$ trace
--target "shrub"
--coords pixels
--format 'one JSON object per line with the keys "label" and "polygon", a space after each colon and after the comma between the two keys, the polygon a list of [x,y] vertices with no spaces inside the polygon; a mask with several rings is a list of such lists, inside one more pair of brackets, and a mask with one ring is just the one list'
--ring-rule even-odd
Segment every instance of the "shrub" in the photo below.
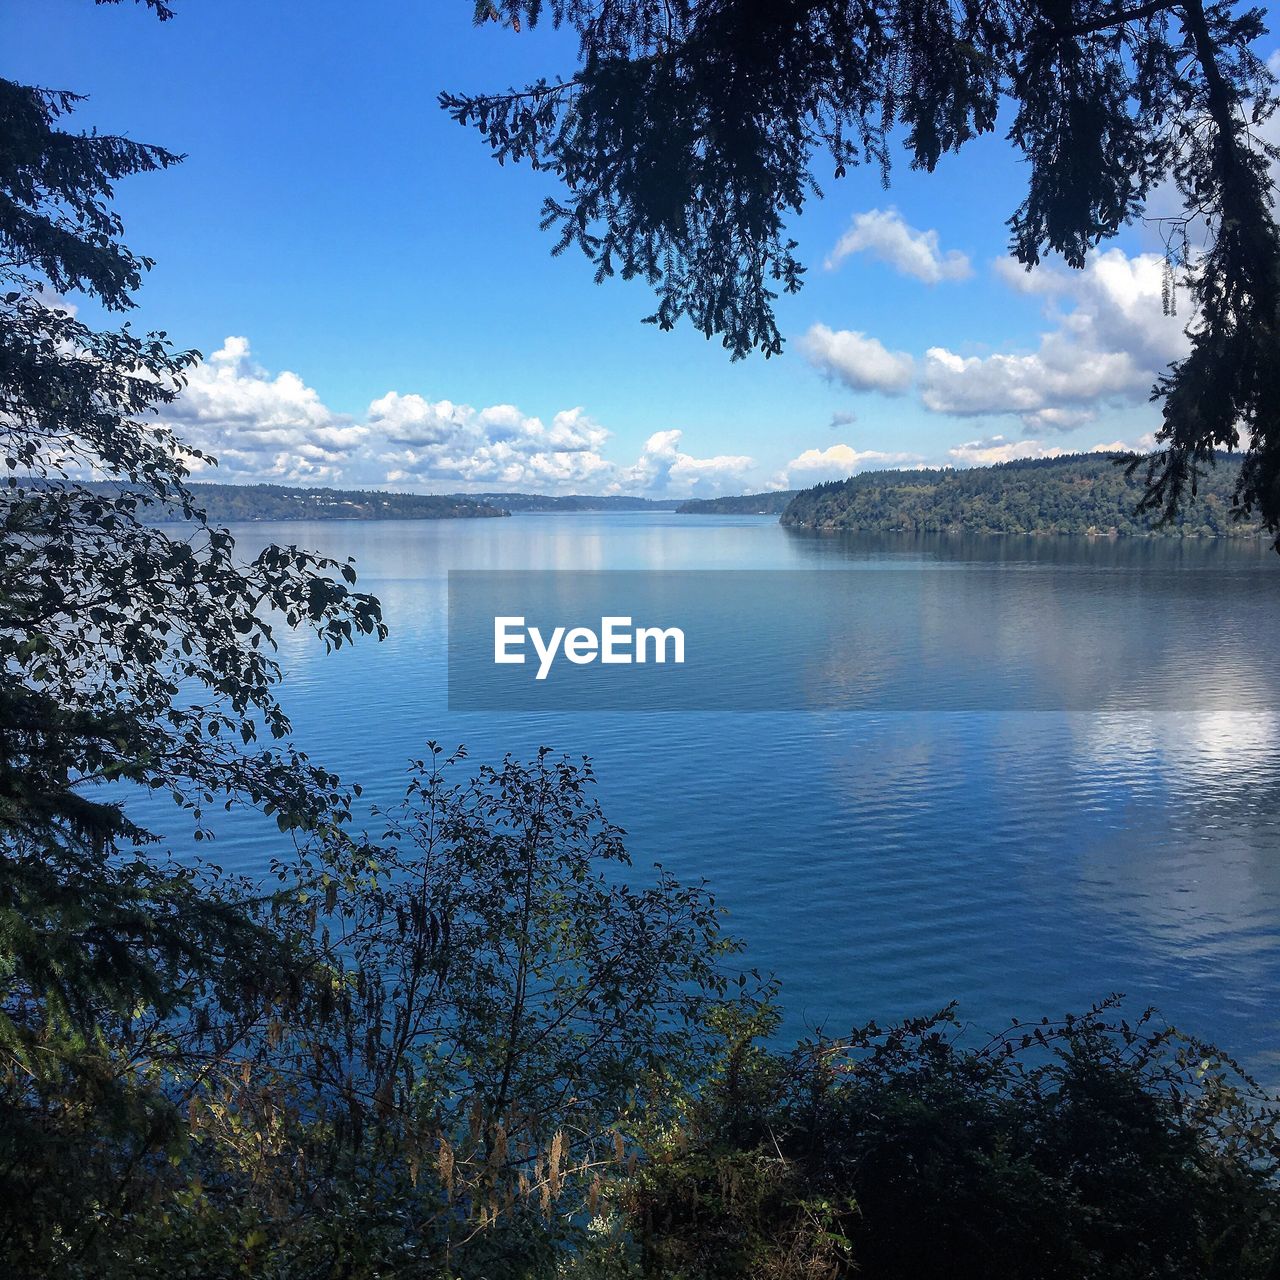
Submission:
{"label": "shrub", "polygon": [[980,1277],[1153,1280],[1158,1277],[1239,1279],[1276,1275],[1280,1257],[1277,1115],[1243,1071],[1222,1054],[1157,1023],[1150,1010],[1131,1025],[1113,998],[1081,1017],[1011,1029],[982,1046],[966,1045],[951,1011],[886,1029],[869,1024],[842,1042],[805,1043],[788,1056],[764,1052],[750,1042],[759,1025],[730,1040],[720,1072],[619,1199],[648,1276],[801,1278],[850,1274],[877,1280]]}

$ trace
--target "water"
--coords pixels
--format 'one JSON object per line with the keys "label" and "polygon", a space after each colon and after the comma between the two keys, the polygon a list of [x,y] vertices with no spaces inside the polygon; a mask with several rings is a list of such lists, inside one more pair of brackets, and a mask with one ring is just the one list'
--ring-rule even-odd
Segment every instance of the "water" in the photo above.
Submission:
{"label": "water", "polygon": [[[363,586],[381,597],[392,637],[328,657],[303,636],[283,639],[284,700],[303,746],[380,802],[398,795],[406,759],[428,739],[467,744],[473,759],[532,753],[541,744],[594,759],[607,816],[626,829],[637,865],[660,862],[687,880],[706,878],[730,913],[727,926],[747,942],[747,961],[782,978],[788,1033],[932,1011],[953,998],[973,1026],[999,1030],[1008,1019],[1077,1010],[1115,990],[1234,1052],[1272,1087],[1280,1082],[1280,758],[1280,560],[1257,544],[867,535],[832,537],[782,529],[770,518],[615,513],[517,516],[505,520],[247,525],[236,532],[246,550],[271,539],[357,559]],[[445,708],[445,591],[449,568],[846,568],[853,566],[1007,570],[1035,601],[1048,575],[1088,570],[1100,584],[1156,583],[1174,607],[1151,621],[1186,670],[1186,702],[1144,711],[1140,696],[1108,711],[1049,711],[451,714]],[[222,866],[259,871],[282,846],[270,822],[244,814],[226,820],[211,851]],[[184,852],[179,820],[148,797],[138,815],[166,828]],[[1018,616],[1024,632],[1055,625],[1028,606]],[[986,618],[955,618],[958,636],[990,624]],[[1134,636],[1108,635],[1118,654]]]}

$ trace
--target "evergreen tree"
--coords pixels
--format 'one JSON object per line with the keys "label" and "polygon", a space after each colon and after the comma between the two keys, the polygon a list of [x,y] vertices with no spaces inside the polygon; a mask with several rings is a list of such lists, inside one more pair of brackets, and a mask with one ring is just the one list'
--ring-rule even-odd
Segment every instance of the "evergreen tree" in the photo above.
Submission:
{"label": "evergreen tree", "polygon": [[[77,96],[0,80],[0,416],[5,476],[0,488],[0,1169],[9,1214],[36,1212],[56,1200],[72,1215],[87,1173],[82,1137],[116,1135],[115,1160],[123,1166],[161,1150],[175,1131],[173,1110],[123,1029],[143,1014],[158,1021],[204,1002],[233,1023],[249,1024],[265,1000],[297,987],[293,939],[265,925],[260,895],[139,853],[152,837],[129,821],[119,799],[126,784],[166,791],[194,816],[199,837],[207,805],[246,803],[276,814],[282,828],[318,828],[343,821],[349,800],[335,777],[287,745],[259,746],[258,738],[285,739],[290,725],[275,696],[274,627],[308,627],[329,648],[384,630],[376,600],[352,590],[354,569],[290,547],[270,547],[245,562],[228,533],[208,524],[185,484],[191,462],[200,457],[156,423],[156,414],[177,395],[198,353],[177,350],[163,333],[95,329],[78,318],[69,296],[86,297],[107,313],[126,312],[150,262],[126,247],[111,198],[118,180],[170,168],[180,158],[159,147],[64,127]],[[156,525],[157,513],[178,518],[180,527]],[[100,1206],[102,1183],[83,1193]],[[0,1238],[18,1229],[10,1216]]]}
{"label": "evergreen tree", "polygon": [[[440,97],[456,121],[477,128],[498,160],[527,161],[559,179],[562,190],[545,201],[543,227],[557,232],[556,254],[576,245],[596,266],[596,279],[641,277],[655,288],[659,305],[648,319],[669,330],[684,315],[707,337],[719,336],[734,358],[783,350],[773,308],[778,292],[799,290],[804,271],[785,221],[820,191],[820,168],[839,178],[856,165],[871,165],[887,183],[894,149],[900,143],[913,167],[933,171],[941,156],[1000,126],[1027,163],[1028,192],[1009,220],[1013,256],[1029,267],[1052,251],[1079,268],[1093,249],[1143,212],[1156,184],[1171,183],[1187,213],[1168,222],[1170,268],[1185,276],[1197,309],[1190,325],[1191,353],[1160,376],[1153,392],[1164,408],[1159,450],[1147,464],[1144,508],[1172,514],[1219,449],[1245,449],[1234,505],[1280,536],[1280,384],[1274,375],[1280,288],[1280,245],[1267,166],[1277,156],[1256,131],[1274,112],[1273,79],[1253,50],[1264,30],[1262,9],[1200,0],[1031,0],[616,0],[478,0],[475,18],[521,28],[547,15],[579,35],[579,63],[573,74],[501,93]],[[1207,234],[1207,249],[1194,259],[1184,249],[1192,222]]]}
{"label": "evergreen tree", "polygon": [[1258,523],[1231,518],[1232,497],[1241,472],[1241,461],[1223,455],[1214,471],[1203,479],[1196,497],[1171,521],[1135,511],[1141,497],[1140,483],[1115,465],[1120,454],[1088,453],[967,468],[868,471],[844,480],[824,483],[793,495],[781,517],[783,525],[830,530],[904,532],[964,532],[1002,534],[1150,535],[1167,537],[1210,536],[1256,538],[1262,534]]}

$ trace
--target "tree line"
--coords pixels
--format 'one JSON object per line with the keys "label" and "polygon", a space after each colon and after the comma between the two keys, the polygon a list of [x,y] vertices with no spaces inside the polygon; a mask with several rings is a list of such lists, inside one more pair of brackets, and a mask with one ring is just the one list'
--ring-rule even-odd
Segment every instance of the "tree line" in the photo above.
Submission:
{"label": "tree line", "polygon": [[[259,521],[352,519],[357,520],[483,518],[508,516],[515,512],[575,512],[673,510],[678,506],[677,500],[657,500],[621,495],[544,495],[514,492],[431,494],[300,487],[264,483],[230,484],[191,482],[187,486],[208,520],[220,523]],[[159,509],[152,514],[158,521],[179,520],[186,517]],[[90,482],[88,487],[103,493],[112,492],[112,486]]]}
{"label": "tree line", "polygon": [[1232,499],[1241,472],[1238,458],[1221,454],[1199,472],[1194,490],[1172,518],[1141,508],[1142,485],[1125,466],[1122,455],[1089,453],[969,468],[869,471],[841,481],[828,482],[798,493],[782,513],[781,522],[791,527],[827,530],[897,532],[952,532],[1023,535],[1151,536],[1260,538],[1263,531],[1258,519],[1242,519]]}
{"label": "tree line", "polygon": [[679,504],[677,511],[683,514],[781,514],[797,494],[798,490],[781,490],[768,492],[704,499],[692,499]]}
{"label": "tree line", "polygon": [[[267,483],[232,484],[192,482],[187,487],[208,521],[220,524],[259,521],[489,518],[510,515],[508,511],[484,499],[463,495],[416,494],[361,490],[298,487]],[[180,522],[187,518],[179,509],[161,508],[147,512],[157,523]],[[119,488],[104,482],[88,482],[87,488],[108,497]]]}

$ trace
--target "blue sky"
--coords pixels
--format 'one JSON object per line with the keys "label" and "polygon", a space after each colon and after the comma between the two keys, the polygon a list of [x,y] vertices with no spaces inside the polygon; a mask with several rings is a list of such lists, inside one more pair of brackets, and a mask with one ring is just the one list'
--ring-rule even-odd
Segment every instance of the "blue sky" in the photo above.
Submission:
{"label": "blue sky", "polygon": [[555,260],[536,220],[548,178],[493,163],[478,137],[453,124],[435,103],[440,89],[502,88],[571,65],[566,34],[472,27],[470,0],[417,4],[340,0],[177,0],[178,18],[164,25],[131,6],[97,8],[85,0],[45,0],[0,8],[2,75],[88,94],[79,123],[163,144],[189,157],[177,171],[129,180],[119,192],[130,245],[156,259],[135,319],[211,356],[175,412],[174,427],[224,459],[217,478],[450,490],[619,491],[685,495],[808,483],[872,465],[973,462],[1142,440],[1158,421],[1146,395],[1156,370],[1182,349],[1181,320],[1161,315],[1155,234],[1136,227],[1082,274],[1051,264],[1029,276],[1007,264],[1005,220],[1021,198],[1020,164],[999,139],[983,139],[926,176],[898,163],[888,192],[869,168],[836,183],[793,226],[810,270],[806,289],[778,306],[787,354],[731,364],[722,348],[683,328],[667,335],[639,323],[652,301],[641,283],[594,285],[589,264],[569,254]]}

